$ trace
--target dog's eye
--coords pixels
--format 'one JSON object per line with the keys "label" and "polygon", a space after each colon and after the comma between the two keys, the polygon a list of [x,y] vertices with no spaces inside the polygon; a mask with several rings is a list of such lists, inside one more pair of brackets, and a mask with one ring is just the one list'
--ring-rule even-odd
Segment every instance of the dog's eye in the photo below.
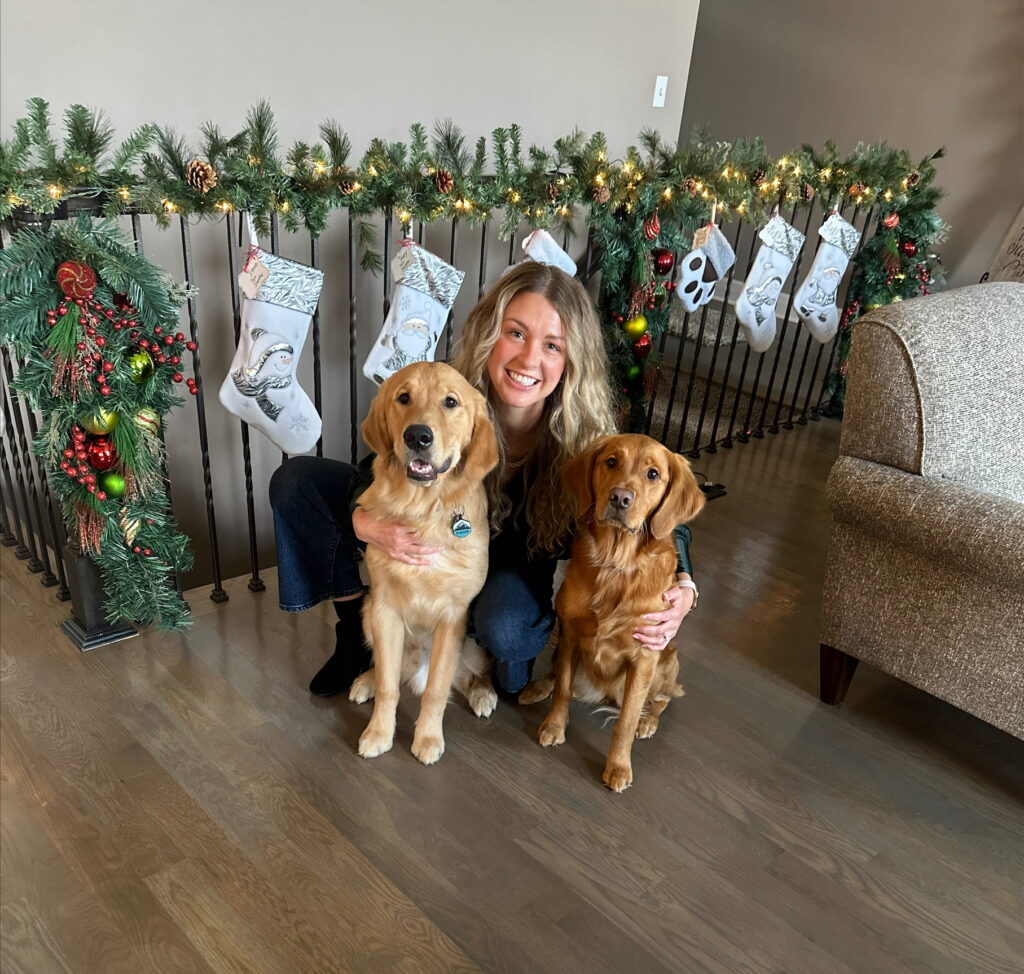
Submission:
{"label": "dog's eye", "polygon": [[403,391],[397,396],[397,400],[400,404],[405,405],[409,404],[411,398],[408,392]]}
{"label": "dog's eye", "polygon": [[659,480],[660,474],[658,470],[654,468],[650,468],[647,472],[647,478],[652,481]]}
{"label": "dog's eye", "polygon": [[617,467],[617,459],[614,455],[606,459],[605,463],[607,467],[611,469]]}
{"label": "dog's eye", "polygon": [[446,396],[443,403],[446,409],[452,409],[456,408],[459,404],[456,398],[452,396]]}

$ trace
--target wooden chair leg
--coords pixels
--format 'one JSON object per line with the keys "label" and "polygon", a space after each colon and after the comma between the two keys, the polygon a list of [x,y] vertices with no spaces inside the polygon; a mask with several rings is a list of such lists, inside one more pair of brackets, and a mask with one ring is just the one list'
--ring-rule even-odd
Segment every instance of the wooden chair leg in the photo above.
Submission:
{"label": "wooden chair leg", "polygon": [[820,699],[824,702],[832,705],[841,703],[845,697],[859,660],[843,652],[825,644],[820,644]]}

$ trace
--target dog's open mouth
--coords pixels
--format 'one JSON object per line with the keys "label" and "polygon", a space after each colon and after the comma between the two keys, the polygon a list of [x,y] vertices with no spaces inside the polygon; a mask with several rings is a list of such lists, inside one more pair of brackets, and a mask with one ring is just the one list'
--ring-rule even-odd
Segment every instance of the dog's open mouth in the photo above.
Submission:
{"label": "dog's open mouth", "polygon": [[436,467],[428,461],[420,458],[412,458],[407,462],[406,469],[407,478],[418,483],[431,483],[440,475],[445,473],[451,466],[451,458],[447,459],[440,467]]}

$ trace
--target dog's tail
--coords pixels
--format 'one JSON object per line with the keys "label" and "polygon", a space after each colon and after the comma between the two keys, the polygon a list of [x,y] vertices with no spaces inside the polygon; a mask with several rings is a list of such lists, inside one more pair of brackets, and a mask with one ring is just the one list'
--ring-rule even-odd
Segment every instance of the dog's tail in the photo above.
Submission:
{"label": "dog's tail", "polygon": [[591,712],[595,715],[606,715],[601,728],[607,727],[608,723],[617,720],[621,714],[621,708],[609,705],[605,705],[596,708]]}

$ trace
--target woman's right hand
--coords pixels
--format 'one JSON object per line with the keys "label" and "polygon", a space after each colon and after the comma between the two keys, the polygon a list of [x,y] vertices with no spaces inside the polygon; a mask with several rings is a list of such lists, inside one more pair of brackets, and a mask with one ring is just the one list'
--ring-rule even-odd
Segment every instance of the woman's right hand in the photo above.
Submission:
{"label": "woman's right hand", "polygon": [[393,559],[415,566],[428,566],[432,564],[430,557],[445,550],[444,546],[423,545],[418,542],[416,531],[400,522],[378,520],[368,515],[362,507],[357,506],[352,515],[352,522],[355,535],[359,540],[377,547]]}

